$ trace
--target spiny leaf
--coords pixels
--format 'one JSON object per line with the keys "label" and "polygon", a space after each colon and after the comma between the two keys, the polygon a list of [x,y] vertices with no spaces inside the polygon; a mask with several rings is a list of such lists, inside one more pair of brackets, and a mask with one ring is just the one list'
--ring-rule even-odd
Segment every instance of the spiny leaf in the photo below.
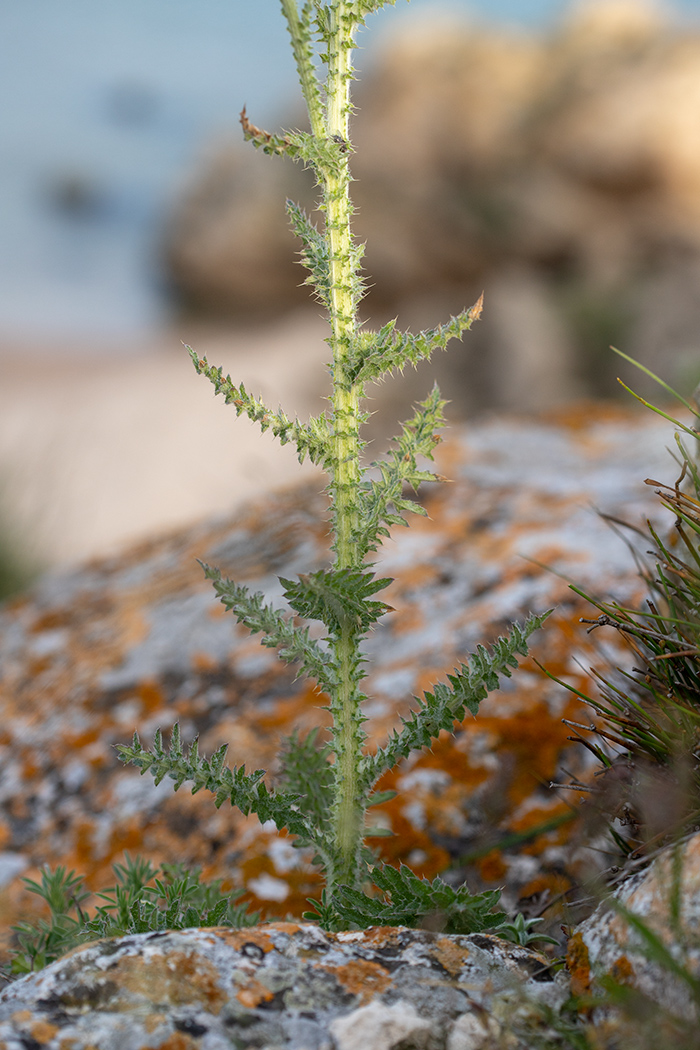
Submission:
{"label": "spiny leaf", "polygon": [[395,328],[396,320],[390,321],[377,333],[363,331],[358,333],[353,351],[350,372],[353,382],[363,383],[388,374],[396,369],[402,371],[406,364],[417,365],[420,361],[429,358],[435,350],[445,349],[451,339],[460,337],[481,314],[483,305],[483,294],[474,305],[444,324],[417,334],[397,332]]}
{"label": "spiny leaf", "polygon": [[304,799],[304,810],[307,817],[312,819],[315,827],[322,827],[326,824],[330,810],[334,777],[333,768],[329,761],[332,750],[329,744],[318,745],[318,729],[314,729],[301,740],[296,730],[285,742],[281,754],[281,767],[280,782],[287,792],[298,795]]}
{"label": "spiny leaf", "polygon": [[403,496],[404,485],[410,485],[415,491],[423,481],[439,481],[441,476],[419,469],[417,461],[419,455],[431,460],[433,451],[440,439],[436,432],[444,422],[443,409],[446,403],[441,397],[436,384],[427,399],[419,404],[413,418],[402,425],[402,432],[395,440],[398,447],[388,453],[384,460],[371,464],[381,475],[370,482],[364,482],[360,491],[361,523],[357,533],[357,544],[362,557],[379,546],[382,536],[389,536],[389,526],[407,524],[403,513],[409,512],[425,515],[426,511],[421,505]]}
{"label": "spiny leaf", "polygon": [[316,136],[321,136],[323,129],[323,107],[321,93],[313,62],[314,52],[312,30],[315,12],[314,4],[307,0],[299,13],[295,0],[281,0],[291,39],[296,66],[303,95],[307,104],[312,130]]}
{"label": "spiny leaf", "polygon": [[287,200],[286,205],[288,214],[295,232],[302,241],[303,246],[300,261],[311,273],[303,283],[313,285],[319,300],[326,309],[330,309],[330,285],[329,248],[326,240],[308,218],[305,212],[291,200]]}
{"label": "spiny leaf", "polygon": [[395,5],[396,0],[357,0],[349,5],[357,18],[363,20],[366,15],[379,11],[383,7],[389,5]]}
{"label": "spiny leaf", "polygon": [[281,578],[286,598],[292,608],[305,618],[321,620],[332,633],[338,634],[349,628],[361,632],[368,630],[390,607],[383,602],[370,600],[370,596],[389,585],[391,578],[376,579],[373,573],[347,569],[342,570],[328,569],[309,574],[301,574],[297,582]]}
{"label": "spiny leaf", "polygon": [[299,627],[290,622],[281,611],[265,603],[262,592],[251,593],[248,588],[222,576],[219,570],[200,562],[207,577],[213,581],[215,592],[226,608],[233,613],[239,623],[243,624],[252,632],[262,634],[261,644],[270,648],[278,648],[280,657],[287,662],[298,662],[308,676],[314,679],[327,691],[333,688],[336,682],[336,675],[331,656],[310,637],[308,628]]}
{"label": "spiny leaf", "polygon": [[239,117],[245,140],[251,141],[256,148],[262,148],[266,154],[287,154],[294,158],[300,152],[288,136],[282,136],[269,133],[250,122],[247,116],[247,110],[244,105]]}
{"label": "spiny leaf", "polygon": [[280,831],[284,828],[301,837],[304,842],[317,844],[318,833],[299,810],[299,796],[283,792],[269,792],[263,781],[265,771],[261,769],[246,775],[245,766],[231,768],[224,764],[228,745],[223,745],[209,759],[199,755],[197,749],[192,746],[185,755],[179,737],[179,726],[176,722],[171,734],[171,745],[167,754],[163,748],[159,733],[150,751],[142,747],[137,733],[131,747],[117,745],[118,757],[126,763],[138,766],[143,774],[150,773],[158,784],[167,776],[173,780],[177,791],[185,782],[192,782],[192,795],[203,789],[212,792],[217,809],[227,800],[247,817],[253,811],[261,822],[272,820]]}
{"label": "spiny leaf", "polygon": [[384,895],[380,897],[370,897],[360,891],[342,885],[333,897],[333,904],[342,919],[363,928],[374,925],[421,927],[427,919],[439,922],[441,929],[448,933],[469,934],[486,930],[497,931],[507,918],[506,913],[493,911],[500,898],[500,891],[496,890],[473,895],[465,885],[454,889],[437,876],[432,882],[418,877],[404,864],[398,870],[388,865],[374,867],[371,872],[371,881]]}
{"label": "spiny leaf", "polygon": [[235,386],[229,376],[224,377],[222,368],[210,365],[205,357],[200,357],[194,349],[186,346],[198,374],[204,374],[214,386],[216,394],[223,394],[226,404],[233,404],[237,415],[245,414],[253,421],[258,423],[263,432],[269,428],[282,445],[291,441],[296,445],[299,461],[303,462],[306,455],[315,464],[327,465],[331,450],[330,430],[326,416],[313,417],[305,424],[290,420],[281,409],[274,413],[245,390],[245,385]]}
{"label": "spiny leaf", "polygon": [[513,624],[509,635],[500,637],[493,646],[490,654],[484,646],[478,646],[475,654],[453,674],[447,676],[449,684],[439,683],[434,686],[434,691],[425,693],[423,699],[416,698],[420,707],[402,721],[403,725],[400,731],[392,733],[387,744],[372,756],[366,756],[363,761],[363,777],[367,785],[372,786],[381,774],[414,751],[429,746],[442,730],[454,732],[454,722],[463,720],[467,709],[475,715],[481,702],[490,691],[499,688],[499,676],[511,677],[511,668],[517,667],[516,654],[528,655],[527,640],[532,633],[541,627],[550,612],[539,615],[530,615],[523,625]]}
{"label": "spiny leaf", "polygon": [[245,106],[239,116],[246,141],[251,141],[256,148],[262,148],[264,153],[272,155],[286,155],[295,160],[299,160],[319,170],[333,171],[339,167],[339,153],[338,144],[332,139],[323,137],[319,138],[301,131],[289,131],[283,135],[272,134],[249,122]]}

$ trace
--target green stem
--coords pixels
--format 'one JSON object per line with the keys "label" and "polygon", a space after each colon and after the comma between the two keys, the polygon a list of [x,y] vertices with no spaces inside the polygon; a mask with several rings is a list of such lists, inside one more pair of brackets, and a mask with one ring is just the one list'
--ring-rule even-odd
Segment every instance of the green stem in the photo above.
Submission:
{"label": "green stem", "polygon": [[[332,504],[337,569],[358,568],[361,564],[357,541],[359,521],[358,495],[361,478],[360,465],[359,408],[362,388],[351,381],[348,372],[351,346],[357,327],[354,290],[359,278],[355,271],[351,230],[350,174],[346,152],[338,148],[338,163],[324,171],[324,195],[330,271],[330,295],[333,360],[333,469],[330,487]],[[336,756],[333,812],[333,832],[336,860],[331,882],[356,886],[359,878],[359,856],[365,807],[357,774],[364,735],[361,728],[360,694],[357,685],[357,629],[349,625],[332,640],[341,683],[332,702]],[[338,0],[329,6],[328,76],[327,83],[327,133],[341,144],[347,142],[352,72],[353,25],[346,0]]]}

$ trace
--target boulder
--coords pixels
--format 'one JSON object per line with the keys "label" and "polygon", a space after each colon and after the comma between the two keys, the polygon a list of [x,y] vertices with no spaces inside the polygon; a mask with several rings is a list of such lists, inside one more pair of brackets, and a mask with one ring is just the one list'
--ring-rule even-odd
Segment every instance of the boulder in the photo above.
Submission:
{"label": "boulder", "polygon": [[[697,1021],[699,1005],[690,983],[700,979],[700,944],[697,933],[700,922],[700,834],[694,833],[677,846],[664,848],[652,862],[639,862],[640,870],[624,878],[616,889],[612,900],[603,900],[593,914],[579,925],[570,944],[569,953],[578,991],[600,988],[600,980],[607,976],[622,984],[635,987],[653,1002],[681,1018]],[[661,942],[662,950],[656,953],[648,937],[627,920],[625,913],[630,913],[642,922],[651,937]],[[661,956],[665,949],[671,960],[664,962]],[[683,968],[690,979],[683,978],[679,972]]]}
{"label": "boulder", "polygon": [[[578,4],[553,28],[536,36],[432,17],[410,23],[386,39],[357,88],[352,161],[356,235],[367,244],[366,268],[371,284],[365,312],[374,322],[399,314],[401,325],[431,325],[469,304],[485,289],[487,304],[509,294],[514,277],[526,288],[517,323],[504,330],[499,312],[489,309],[465,352],[476,384],[467,407],[514,406],[500,378],[514,369],[523,373],[519,408],[541,408],[541,373],[548,374],[548,403],[615,389],[613,365],[602,356],[610,342],[622,347],[674,383],[694,378],[700,310],[695,292],[700,261],[700,145],[695,131],[700,90],[700,33],[675,27],[645,0],[606,0]],[[175,208],[164,238],[166,263],[176,290],[198,309],[242,317],[284,311],[308,301],[293,259],[294,241],[284,228],[284,199],[290,197],[312,210],[317,195],[309,171],[257,153],[234,135],[202,162]],[[456,360],[452,386],[466,388],[464,374]],[[300,122],[298,113],[284,115],[285,127]]]}
{"label": "boulder", "polygon": [[[185,742],[199,734],[203,753],[229,743],[229,762],[276,774],[281,736],[325,725],[324,699],[226,615],[196,561],[200,559],[279,601],[279,577],[319,568],[328,556],[324,498],[315,484],[274,494],[234,517],[207,521],[106,558],[44,577],[32,591],[0,608],[0,915],[6,940],[9,923],[37,908],[20,881],[46,863],[79,870],[93,891],[113,882],[111,865],[129,851],[158,862],[180,860],[247,892],[245,898],[268,917],[300,914],[321,888],[309,855],[274,830],[225,806],[216,811],[205,792],[193,796],[119,764],[113,747],[138,731],[144,741],[179,720]],[[641,596],[632,554],[592,508],[636,521],[656,514],[653,495],[640,479],[673,477],[674,465],[663,448],[669,428],[656,417],[586,405],[564,417],[498,417],[467,429],[455,428],[438,451],[437,468],[452,484],[427,487],[422,497],[428,515],[397,531],[380,553],[378,571],[396,578],[386,598],[394,610],[367,640],[370,702],[366,705],[368,744],[383,741],[422,690],[529,611],[557,610],[533,642],[536,659],[568,683],[591,691],[586,668],[601,659],[595,640],[577,622],[592,609],[567,587],[567,579],[629,605]],[[576,743],[561,718],[591,721],[579,702],[529,660],[481,705],[481,712],[387,774],[379,786],[399,793],[372,813],[394,836],[380,839],[383,857],[430,877],[451,867],[450,878],[477,889],[503,886],[508,907],[523,898],[551,900],[600,865],[598,852],[585,848],[592,835],[578,819],[578,796],[549,789],[564,773],[587,776],[593,758]],[[611,639],[605,641],[609,658],[627,659]]]}
{"label": "boulder", "polygon": [[[72,953],[38,973],[18,980],[0,995],[0,1045],[11,1047],[71,1046],[72,1050],[195,1050],[230,1050],[231,1046],[281,1050],[478,1050],[499,1046],[498,1038],[513,1018],[514,1004],[524,1000],[557,1008],[567,996],[567,980],[553,977],[546,959],[530,949],[512,945],[492,935],[447,936],[407,928],[375,927],[362,931],[329,934],[312,925],[280,922],[241,930],[222,928],[138,935],[95,943]],[[513,1050],[524,1044],[510,1041]]]}

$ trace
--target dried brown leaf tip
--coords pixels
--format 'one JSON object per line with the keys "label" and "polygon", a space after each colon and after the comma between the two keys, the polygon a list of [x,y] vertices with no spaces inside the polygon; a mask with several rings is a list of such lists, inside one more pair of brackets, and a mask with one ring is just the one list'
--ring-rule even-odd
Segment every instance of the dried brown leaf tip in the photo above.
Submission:
{"label": "dried brown leaf tip", "polygon": [[484,299],[484,293],[482,292],[478,300],[468,311],[469,318],[474,321],[479,320],[482,314]]}
{"label": "dried brown leaf tip", "polygon": [[252,141],[256,147],[262,146],[267,147],[266,152],[270,152],[283,153],[292,145],[286,136],[277,136],[269,133],[250,122],[247,116],[247,108],[245,105],[239,115],[240,121],[246,141]]}

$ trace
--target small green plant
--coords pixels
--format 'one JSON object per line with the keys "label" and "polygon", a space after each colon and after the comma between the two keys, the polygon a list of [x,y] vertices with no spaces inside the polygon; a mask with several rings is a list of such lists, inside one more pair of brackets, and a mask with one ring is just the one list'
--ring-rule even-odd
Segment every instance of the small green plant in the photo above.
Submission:
{"label": "small green plant", "polygon": [[179,864],[165,864],[155,869],[148,860],[138,857],[132,859],[127,856],[123,865],[114,864],[115,885],[97,894],[101,902],[91,915],[83,908],[92,895],[85,887],[83,877],[60,866],[53,871],[47,867],[42,870],[40,882],[25,878],[25,886],[48,904],[50,919],[32,923],[27,921],[13,927],[17,946],[12,954],[11,974],[19,975],[41,969],[77,945],[102,938],[162,930],[178,930],[193,927],[225,926],[240,927],[254,925],[258,920],[258,913],[247,913],[246,906],[235,904],[243,891],[227,894],[221,892],[221,880],[202,882],[199,871],[189,871]]}
{"label": "small green plant", "polygon": [[[363,461],[362,426],[368,418],[362,407],[367,384],[426,358],[466,331],[481,313],[481,301],[439,327],[416,334],[398,332],[393,320],[378,331],[365,330],[357,312],[364,290],[361,267],[363,247],[353,239],[350,161],[354,150],[350,138],[352,59],[356,33],[367,17],[393,0],[281,0],[311,129],[272,135],[251,123],[244,109],[240,116],[245,138],[268,154],[282,154],[312,169],[320,189],[321,230],[294,202],[286,203],[291,226],[301,242],[301,261],[309,272],[307,280],[329,318],[332,388],[329,411],[303,422],[269,408],[191,349],[194,366],[236,410],[297,449],[300,462],[306,457],[327,471],[333,560],[327,568],[282,581],[288,609],[273,608],[262,595],[223,577],[215,567],[203,566],[223,604],[266,646],[277,648],[282,660],[297,664],[327,698],[332,720],[329,743],[315,747],[315,741],[289,740],[284,748],[282,784],[270,788],[263,772],[225,766],[226,746],[207,759],[199,754],[196,740],[184,749],[177,724],[166,748],[159,731],[149,750],[135,733],[131,746],[119,746],[120,757],[160,781],[169,776],[178,790],[185,782],[212,791],[217,807],[226,802],[292,833],[298,845],[310,847],[325,876],[326,894],[316,917],[333,926],[359,914],[358,895],[370,879],[394,896],[399,883],[383,886],[381,868],[364,840],[382,832],[366,825],[366,810],[383,799],[373,791],[381,775],[410,753],[430,745],[444,729],[451,733],[468,711],[475,716],[482,700],[517,663],[517,655],[527,655],[527,640],[549,614],[531,616],[488,650],[484,646],[417,701],[418,706],[382,748],[366,750],[362,708],[366,675],[363,640],[390,609],[378,596],[393,581],[375,574],[374,555],[392,527],[407,524],[405,514],[426,512],[406,491],[440,478],[419,462],[432,459],[445,404],[436,386],[401,429],[391,450],[374,464]],[[440,880],[427,888],[419,879],[403,887],[419,896],[412,914],[443,909],[449,888]],[[494,923],[476,903],[471,911],[484,926]],[[449,907],[470,912],[462,890]],[[405,911],[403,896],[395,910]],[[320,632],[303,621],[320,624]]]}

